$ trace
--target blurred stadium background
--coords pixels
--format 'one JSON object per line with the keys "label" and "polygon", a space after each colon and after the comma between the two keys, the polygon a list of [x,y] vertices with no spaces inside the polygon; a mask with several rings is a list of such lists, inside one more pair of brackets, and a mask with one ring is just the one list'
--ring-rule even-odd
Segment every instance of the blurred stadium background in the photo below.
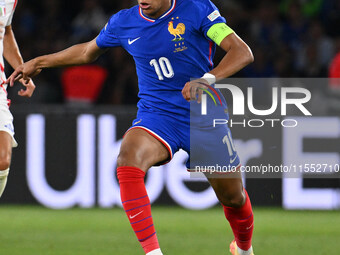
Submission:
{"label": "blurred stadium background", "polygon": [[[44,70],[35,80],[37,88],[31,100],[17,97],[18,86],[9,89],[9,96],[12,100],[11,110],[15,119],[14,123],[19,147],[14,150],[8,186],[0,202],[0,254],[12,255],[21,254],[139,254],[141,251],[120,207],[119,188],[114,175],[117,154],[122,136],[135,116],[138,90],[133,60],[121,48],[109,51],[92,65],[82,67]],[[234,138],[244,164],[275,163],[287,163],[312,156],[316,162],[340,164],[340,82],[328,82],[327,77],[340,78],[340,0],[285,0],[279,1],[213,0],[229,24],[251,47],[256,61],[234,77],[249,78],[321,78],[319,86],[312,86],[311,119],[301,119],[302,127],[293,140],[281,127],[257,130],[233,129]],[[279,178],[271,179],[246,178],[245,182],[255,207],[256,224],[254,242],[256,254],[338,254],[340,233],[340,184],[339,173],[327,178],[308,179],[303,176],[292,179]],[[232,235],[223,218],[223,213],[207,184],[200,180],[190,178],[184,168],[186,154],[181,152],[170,164],[150,171],[147,178],[147,187],[154,205],[155,220],[161,241],[170,254],[223,254]],[[77,43],[93,39],[114,12],[134,5],[136,1],[88,0],[19,0],[13,22],[13,29],[25,60],[44,54],[55,52]],[[269,88],[263,88],[258,94],[259,103],[268,104]],[[215,64],[222,58],[224,52],[216,51]],[[305,137],[303,130],[313,126]],[[12,71],[7,64],[7,75]]]}

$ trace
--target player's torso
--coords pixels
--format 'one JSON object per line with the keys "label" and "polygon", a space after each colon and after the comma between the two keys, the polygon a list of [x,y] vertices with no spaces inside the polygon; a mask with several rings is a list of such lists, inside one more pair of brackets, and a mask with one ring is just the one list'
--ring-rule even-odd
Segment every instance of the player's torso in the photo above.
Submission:
{"label": "player's torso", "polygon": [[139,87],[139,96],[140,100],[138,104],[139,109],[155,111],[180,118],[184,121],[188,121],[190,114],[190,105],[183,97],[181,92],[186,82],[189,82],[191,78],[199,78],[212,69],[213,65],[212,61],[215,51],[216,46],[211,40],[206,37],[207,28],[210,24],[208,20],[213,21],[210,16],[216,12],[209,0],[175,0],[171,0],[172,6],[164,15],[154,20],[144,15],[138,6],[120,12],[113,17],[103,31],[106,35],[106,41],[100,38],[99,45],[112,47],[120,45],[125,48],[134,58],[136,65]]}
{"label": "player's torso", "polygon": [[158,89],[174,89],[181,90],[186,82],[195,77],[200,77],[212,67],[212,62],[210,61],[212,57],[212,45],[199,30],[199,25],[190,4],[184,0],[176,0],[173,10],[170,9],[168,14],[162,18],[154,20],[148,18],[136,7],[133,15],[121,29],[124,30],[124,35],[119,37],[122,45],[135,59],[140,85],[141,86],[146,85],[151,86],[151,84],[143,84],[143,82],[151,83]]}

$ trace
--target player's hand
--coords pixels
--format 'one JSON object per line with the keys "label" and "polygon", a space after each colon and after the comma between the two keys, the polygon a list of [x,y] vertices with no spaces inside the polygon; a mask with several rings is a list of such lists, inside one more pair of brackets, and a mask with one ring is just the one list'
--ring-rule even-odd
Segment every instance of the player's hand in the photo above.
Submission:
{"label": "player's hand", "polygon": [[22,83],[22,85],[26,88],[24,89],[20,89],[20,91],[18,91],[18,95],[24,97],[29,97],[27,98],[31,97],[36,87],[31,79],[30,79],[28,83],[24,82],[26,81],[22,79],[20,79],[20,83]]}
{"label": "player's hand", "polygon": [[42,69],[38,68],[36,63],[35,59],[33,59],[17,67],[15,70],[7,80],[6,83],[8,84],[12,87],[13,86],[15,81],[17,81],[21,79],[23,79],[25,84],[27,84],[30,82],[31,78],[37,75],[41,72]]}
{"label": "player's hand", "polygon": [[203,89],[205,89],[209,86],[207,81],[204,79],[198,79],[186,83],[182,91],[182,94],[185,100],[190,101],[196,101],[199,103],[201,102],[201,98],[203,91]]}

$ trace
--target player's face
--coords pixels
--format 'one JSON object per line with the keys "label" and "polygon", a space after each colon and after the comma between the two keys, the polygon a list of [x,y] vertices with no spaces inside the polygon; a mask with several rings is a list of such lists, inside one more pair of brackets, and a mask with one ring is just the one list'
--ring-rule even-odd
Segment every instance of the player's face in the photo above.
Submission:
{"label": "player's face", "polygon": [[168,10],[171,6],[171,0],[138,0],[138,3],[144,14],[151,18],[157,18],[159,17]]}

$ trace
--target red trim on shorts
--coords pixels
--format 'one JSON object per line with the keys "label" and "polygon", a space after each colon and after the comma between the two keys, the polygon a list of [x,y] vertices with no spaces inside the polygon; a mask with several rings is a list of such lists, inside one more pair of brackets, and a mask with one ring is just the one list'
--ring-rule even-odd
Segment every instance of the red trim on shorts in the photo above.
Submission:
{"label": "red trim on shorts", "polygon": [[170,160],[166,162],[166,163],[170,161],[172,158],[173,157],[172,150],[168,143],[161,137],[153,131],[150,130],[144,127],[138,126],[134,127],[132,127],[126,131],[126,132],[123,137],[131,130],[134,129],[141,129],[145,131],[155,138],[159,141],[166,147],[170,154]]}
{"label": "red trim on shorts", "polygon": [[15,1],[14,5],[13,10],[16,8],[17,4],[17,0],[15,0]]}

